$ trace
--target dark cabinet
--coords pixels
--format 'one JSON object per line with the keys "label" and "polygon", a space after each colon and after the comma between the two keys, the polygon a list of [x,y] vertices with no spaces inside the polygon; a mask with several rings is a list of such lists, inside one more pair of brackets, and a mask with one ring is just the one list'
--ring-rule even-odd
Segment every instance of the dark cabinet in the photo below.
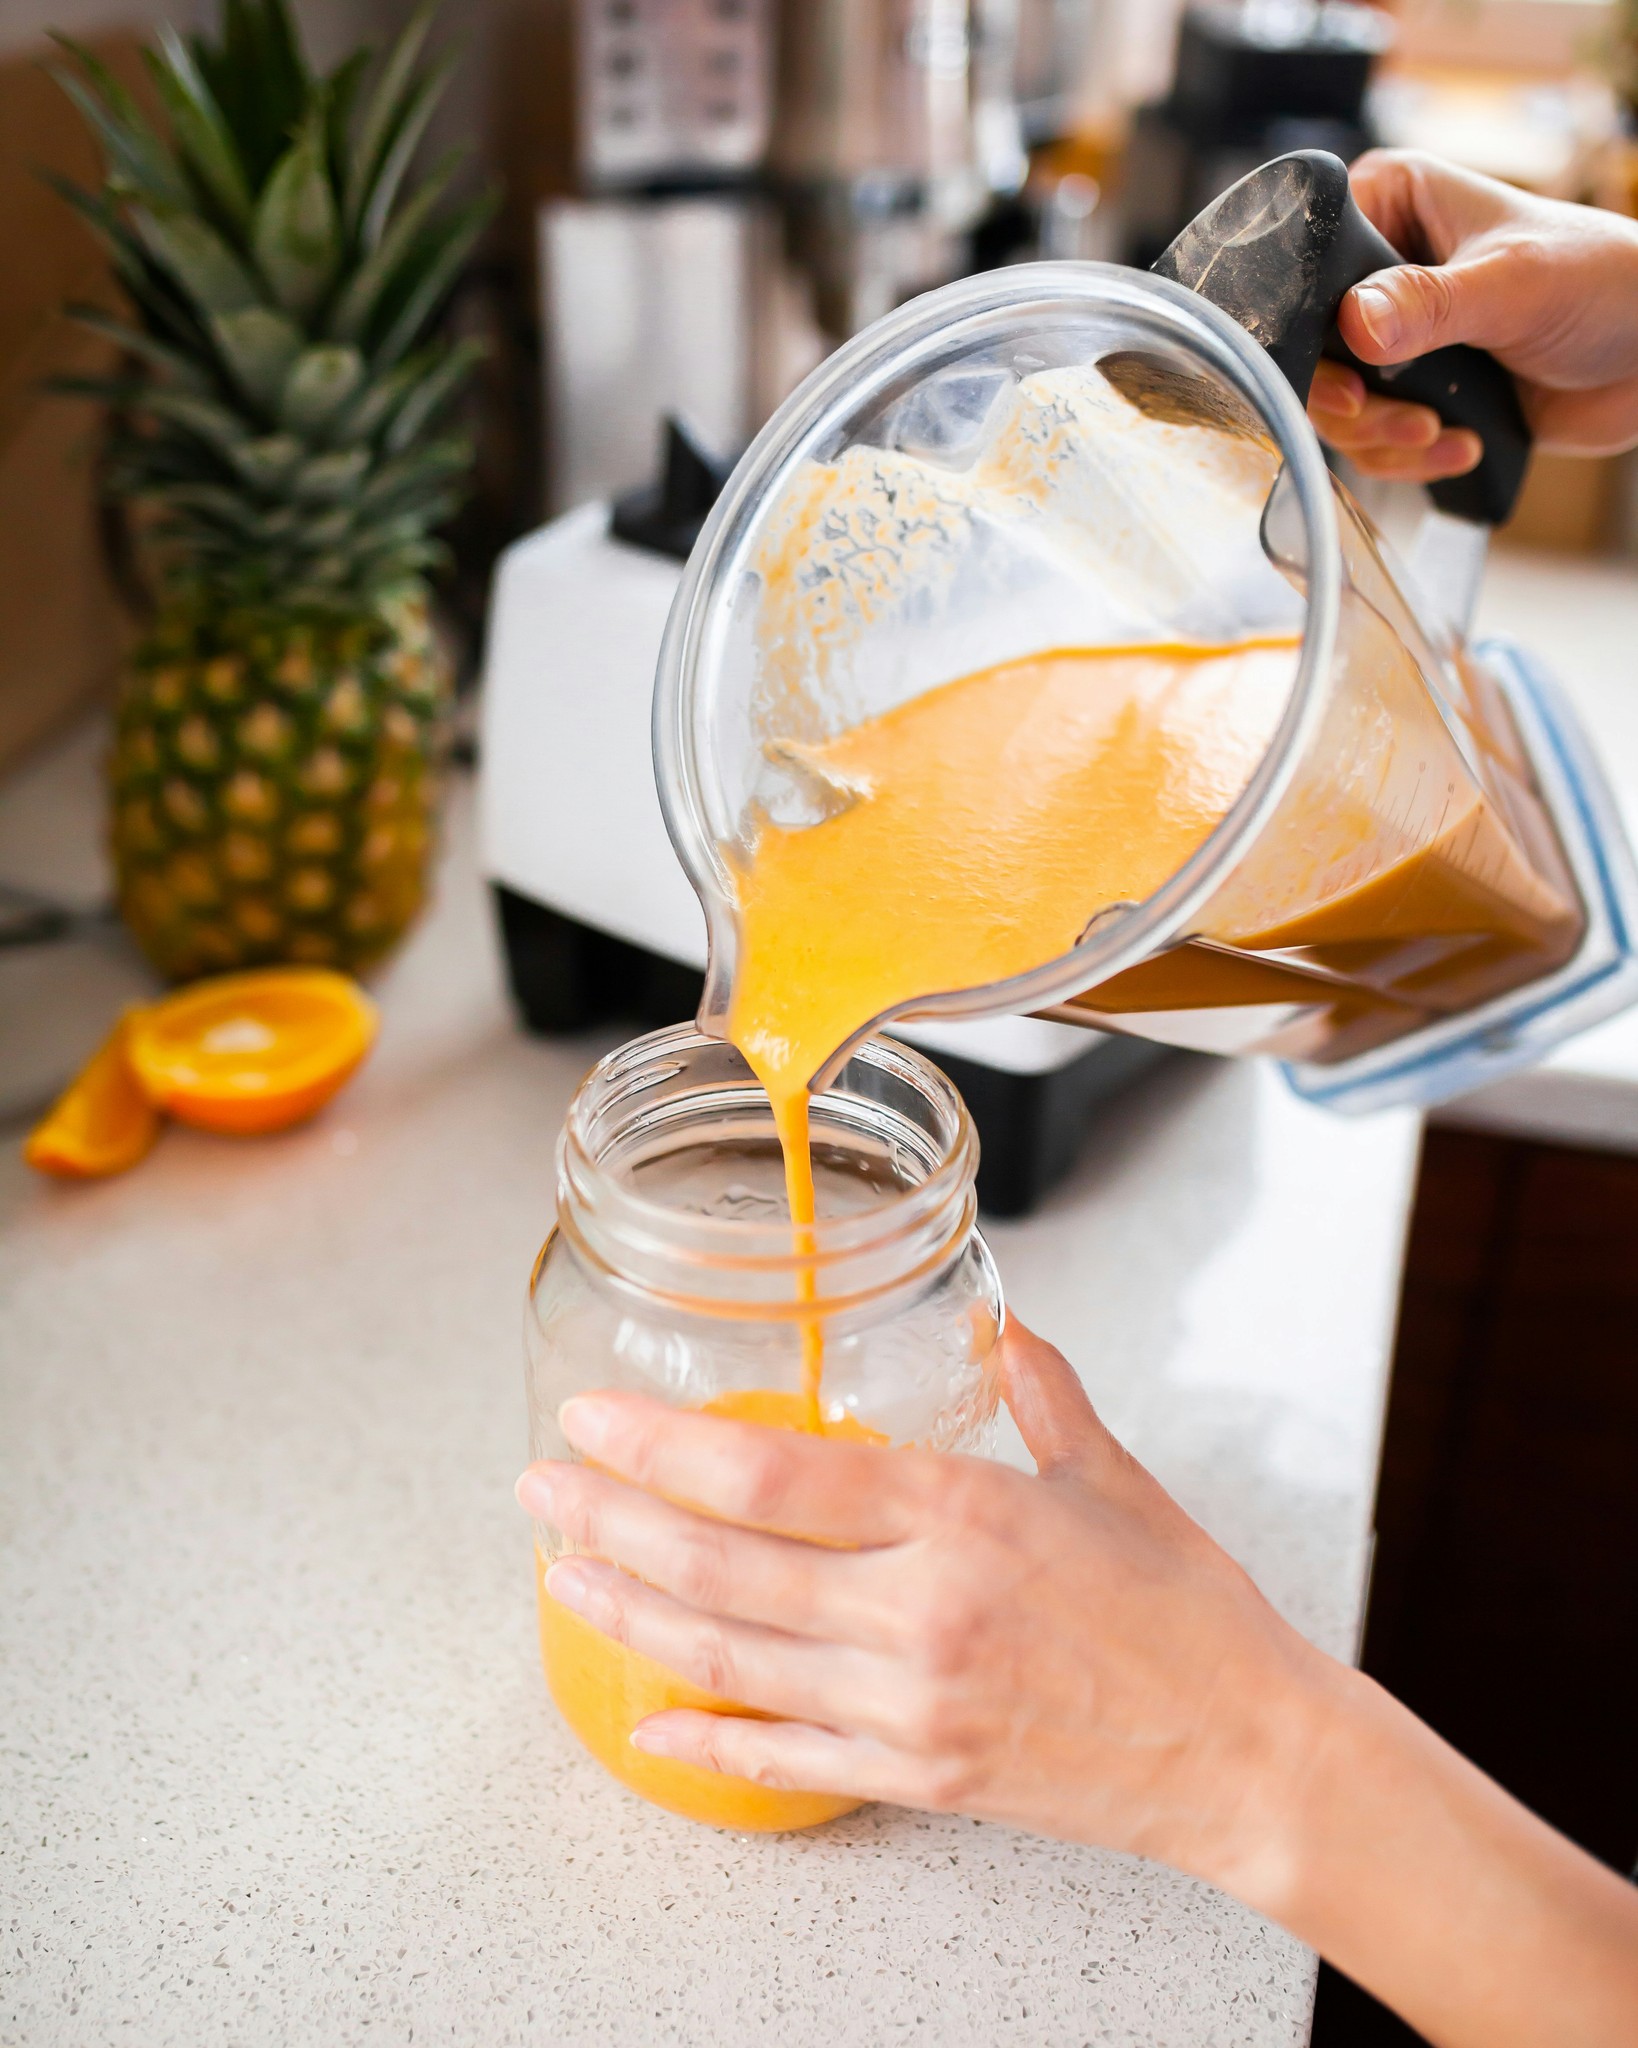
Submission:
{"label": "dark cabinet", "polygon": [[[1505,1787],[1593,1853],[1628,1874],[1638,1860],[1638,1160],[1439,1128],[1428,1133],[1410,1240],[1377,1505],[1377,1546],[1364,1649],[1365,1668]],[[1314,2048],[1386,2048],[1420,2038],[1329,1970],[1322,1974]]]}

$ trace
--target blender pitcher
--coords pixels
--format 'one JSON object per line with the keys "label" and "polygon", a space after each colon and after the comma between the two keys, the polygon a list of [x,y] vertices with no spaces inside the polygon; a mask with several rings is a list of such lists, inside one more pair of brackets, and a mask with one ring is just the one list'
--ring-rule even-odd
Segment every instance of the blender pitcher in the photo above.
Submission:
{"label": "blender pitcher", "polygon": [[1468,648],[1461,637],[1488,527],[1507,515],[1529,445],[1510,379],[1477,350],[1451,349],[1368,379],[1482,431],[1486,458],[1474,474],[1441,485],[1409,569],[1400,566],[1326,463],[1302,406],[1321,349],[1343,354],[1334,313],[1350,285],[1399,258],[1356,210],[1338,159],[1304,151],[1262,167],[1212,204],[1148,274],[1094,262],[1030,264],[965,280],[907,303],[837,352],[790,397],[748,450],[699,538],[672,611],[656,682],[654,746],[667,829],[705,907],[710,952],[700,1028],[724,1033],[737,964],[736,859],[762,819],[788,829],[821,822],[847,794],[816,783],[804,750],[955,678],[1054,649],[1267,641],[1290,648],[1219,823],[1144,901],[1089,902],[1078,942],[1010,979],[909,993],[888,1015],[973,1017],[1026,1011],[1219,1052],[1276,1054],[1300,1092],[1345,1109],[1438,1101],[1498,1077],[1638,998],[1638,881],[1615,807],[1570,709],[1532,662],[1511,648]]}

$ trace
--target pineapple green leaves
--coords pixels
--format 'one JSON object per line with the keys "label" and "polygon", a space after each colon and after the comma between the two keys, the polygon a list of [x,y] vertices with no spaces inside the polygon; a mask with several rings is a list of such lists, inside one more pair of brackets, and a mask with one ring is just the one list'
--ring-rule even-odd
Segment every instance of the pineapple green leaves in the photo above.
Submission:
{"label": "pineapple green leaves", "polygon": [[245,399],[263,420],[276,420],[285,386],[305,346],[301,328],[285,315],[261,304],[234,313],[211,316],[206,326],[219,359]]}
{"label": "pineapple green leaves", "polygon": [[433,5],[422,5],[378,67],[360,52],[324,78],[308,68],[284,0],[224,0],[218,41],[163,30],[147,59],[163,120],[156,126],[96,57],[65,38],[58,77],[100,144],[107,174],[99,192],[53,182],[102,239],[134,311],[129,323],[93,307],[69,310],[126,353],[119,377],[63,381],[110,404],[109,488],[145,507],[167,582],[209,607],[359,615],[438,558],[430,530],[453,510],[470,457],[459,438],[434,434],[479,352],[433,335],[451,288],[493,209],[490,196],[444,205],[457,162],[446,157],[417,183],[410,166],[448,77],[448,62],[421,63]]}
{"label": "pineapple green leaves", "polygon": [[329,176],[326,124],[322,104],[314,103],[288,151],[279,160],[256,202],[251,242],[257,266],[278,304],[288,313],[307,324],[325,303],[343,255],[342,221]]}
{"label": "pineapple green leaves", "polygon": [[192,52],[167,23],[159,29],[161,53],[145,52],[147,67],[174,133],[198,185],[231,232],[242,235],[251,224],[253,202],[242,156],[219,106],[199,70]]}

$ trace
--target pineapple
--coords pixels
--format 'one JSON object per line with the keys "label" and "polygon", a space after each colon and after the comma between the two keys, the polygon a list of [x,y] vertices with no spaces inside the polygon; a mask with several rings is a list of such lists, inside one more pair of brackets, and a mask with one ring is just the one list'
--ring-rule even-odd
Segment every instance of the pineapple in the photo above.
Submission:
{"label": "pineapple", "polygon": [[390,947],[423,901],[435,816],[438,746],[450,678],[430,629],[424,574],[441,555],[431,531],[453,510],[471,450],[439,425],[478,351],[430,334],[450,287],[492,208],[488,196],[442,206],[456,163],[446,157],[416,186],[405,175],[448,70],[420,63],[431,7],[418,10],[372,81],[365,51],[322,78],[308,68],[283,0],[225,0],[219,42],[162,29],[148,62],[165,122],[159,130],[89,52],[59,38],[74,63],[56,72],[104,149],[106,180],[99,193],[58,185],[103,239],[135,313],[129,324],[88,306],[68,310],[125,351],[121,375],[62,382],[110,406],[106,472],[111,495],[126,502],[156,607],[123,681],[110,767],[111,837],[121,911],[144,950],[170,979],[281,960],[358,968]]}

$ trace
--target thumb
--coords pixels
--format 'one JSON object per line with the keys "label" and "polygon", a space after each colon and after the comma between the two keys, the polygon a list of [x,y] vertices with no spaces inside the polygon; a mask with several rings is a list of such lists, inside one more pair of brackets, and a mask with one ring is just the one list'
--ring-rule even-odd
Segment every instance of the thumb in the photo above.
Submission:
{"label": "thumb", "polygon": [[1338,328],[1345,343],[1362,362],[1379,365],[1400,363],[1451,343],[1466,342],[1491,349],[1503,341],[1510,319],[1504,279],[1498,295],[1497,265],[1482,259],[1439,265],[1405,264],[1373,274],[1347,293],[1338,314]]}
{"label": "thumb", "polygon": [[1000,1367],[1003,1395],[1042,1476],[1076,1476],[1093,1483],[1108,1482],[1127,1461],[1125,1452],[1103,1425],[1073,1368],[1057,1349],[1010,1316],[1002,1338]]}

